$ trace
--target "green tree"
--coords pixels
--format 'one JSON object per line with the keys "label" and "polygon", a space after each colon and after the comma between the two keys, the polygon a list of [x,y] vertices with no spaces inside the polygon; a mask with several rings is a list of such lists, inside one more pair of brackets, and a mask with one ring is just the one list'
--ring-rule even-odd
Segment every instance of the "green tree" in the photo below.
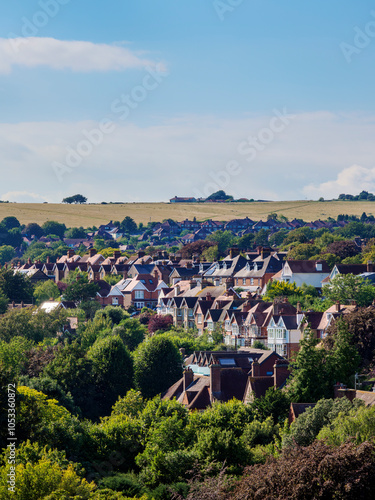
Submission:
{"label": "green tree", "polygon": [[15,251],[13,247],[9,245],[3,245],[1,246],[0,247],[0,264],[3,265],[11,261],[15,255]]}
{"label": "green tree", "polygon": [[289,430],[283,437],[282,444],[283,448],[295,446],[307,446],[313,443],[324,426],[330,426],[339,414],[343,416],[349,414],[354,405],[346,398],[339,398],[337,399],[320,399],[314,407],[307,408],[305,412],[300,415],[291,425]]}
{"label": "green tree", "polygon": [[257,246],[268,246],[269,244],[268,237],[269,239],[270,231],[266,230],[263,228],[255,234],[254,243]]}
{"label": "green tree", "polygon": [[[372,309],[362,308],[357,311],[343,316],[342,320],[344,321],[351,336],[351,345],[355,347],[358,352],[360,359],[360,370],[364,369],[367,372],[372,370],[375,366],[375,336],[373,332],[375,331],[375,311]],[[325,338],[324,342],[328,350],[332,350],[336,341],[336,337],[342,329],[342,321],[335,321],[329,328],[327,337]]]}
{"label": "green tree", "polygon": [[56,235],[60,237],[62,239],[67,228],[66,228],[65,224],[56,222],[57,221],[46,221],[42,226],[43,231],[45,235]]}
{"label": "green tree", "polygon": [[313,403],[324,397],[328,397],[332,396],[334,383],[326,366],[326,352],[324,349],[317,347],[319,341],[314,336],[313,332],[307,330],[304,337],[300,342],[300,349],[297,354],[295,361],[292,365],[292,372],[287,387],[288,396],[292,402],[298,402]]}
{"label": "green tree", "polygon": [[66,230],[65,235],[66,238],[77,239],[83,239],[87,237],[87,235],[85,230],[82,226],[80,227],[73,227]]}
{"label": "green tree", "polygon": [[231,231],[224,231],[218,230],[220,231],[216,231],[208,236],[206,240],[216,243],[218,247],[219,254],[224,254],[226,250],[232,246],[234,242],[235,238],[232,233]]}
{"label": "green tree", "polygon": [[317,255],[319,252],[318,248],[314,244],[310,243],[300,243],[295,246],[288,251],[287,258],[289,260],[308,260],[313,257]]}
{"label": "green tree", "polygon": [[283,297],[295,295],[302,296],[303,292],[301,288],[296,286],[295,282],[291,283],[280,281],[271,281],[267,284],[266,293],[263,300],[271,301],[278,297]]}
{"label": "green tree", "polygon": [[54,299],[58,299],[60,296],[59,288],[53,281],[49,280],[39,284],[35,287],[33,295],[35,299],[37,305],[40,305],[42,302],[47,301],[51,298]]}
{"label": "green tree", "polygon": [[13,497],[16,500],[33,500],[37,498],[49,500],[66,500],[70,498],[76,498],[82,500],[87,500],[92,499],[96,488],[94,483],[89,483],[78,475],[72,463],[63,468],[46,454],[44,457],[34,463],[16,463],[15,468],[16,485],[13,494],[8,490],[9,484],[7,483],[9,470],[9,465],[3,465],[0,470],[0,500],[8,500]]}
{"label": "green tree", "polygon": [[119,325],[114,327],[113,332],[114,335],[119,335],[121,338],[125,346],[132,352],[142,343],[145,338],[147,334],[147,330],[145,326],[140,324],[140,322],[136,319],[130,318],[122,321]]}
{"label": "green tree", "polygon": [[246,234],[243,236],[239,237],[237,243],[237,247],[241,250],[246,250],[252,248],[253,246],[255,236],[252,234]]}
{"label": "green tree", "polygon": [[251,405],[252,410],[259,420],[262,421],[271,416],[275,423],[282,423],[288,415],[290,406],[290,401],[288,395],[284,392],[271,386],[266,392],[264,396],[260,398],[255,398]]}
{"label": "green tree", "polygon": [[125,319],[129,318],[129,313],[124,310],[120,307],[116,306],[111,306],[109,305],[104,308],[97,311],[95,315],[95,319],[98,318],[102,317],[107,318],[111,321],[112,325],[117,325]]}
{"label": "green tree", "polygon": [[351,409],[345,413],[341,412],[335,415],[336,418],[327,425],[321,429],[318,435],[318,439],[322,439],[329,444],[336,446],[340,446],[350,439],[351,440],[358,445],[365,442],[373,442],[375,437],[375,408],[362,406],[353,407],[351,404]]}
{"label": "green tree", "polygon": [[371,304],[375,297],[375,287],[363,278],[352,274],[348,274],[344,275],[338,274],[333,279],[328,285],[323,286],[322,293],[325,297],[333,302],[339,301],[342,304],[348,304],[352,299],[360,306],[367,306]]}
{"label": "green tree", "polygon": [[33,346],[33,342],[24,338],[24,337],[15,336],[8,342],[0,341],[0,371],[5,374],[9,375],[11,379],[16,380],[25,366],[27,361],[26,352]]}
{"label": "green tree", "polygon": [[98,402],[99,410],[99,415],[107,415],[119,396],[124,396],[131,387],[133,380],[133,361],[129,353],[119,335],[115,335],[98,339],[88,351],[86,356],[92,361],[93,373],[100,397]]}
{"label": "green tree", "polygon": [[138,346],[134,354],[134,365],[135,383],[138,389],[140,389],[144,397],[152,397],[164,391],[182,376],[182,360],[180,352],[173,342],[165,334],[161,334],[148,339]]}
{"label": "green tree", "polygon": [[233,201],[233,196],[227,195],[224,190],[220,190],[218,191],[213,193],[206,198],[206,200],[221,201]]}
{"label": "green tree", "polygon": [[21,224],[20,223],[16,217],[12,216],[7,216],[2,220],[0,224],[4,225],[8,231],[9,230],[15,228],[19,228]]}
{"label": "green tree", "polygon": [[99,285],[93,282],[89,282],[87,276],[82,275],[82,276],[77,277],[77,280],[69,284],[67,288],[64,293],[64,300],[70,300],[76,302],[84,302],[95,297],[97,292],[99,291]]}
{"label": "green tree", "polygon": [[8,307],[9,300],[8,298],[0,288],[0,315],[3,314],[7,311]]}
{"label": "green tree", "polygon": [[87,198],[80,194],[79,194],[64,198],[62,201],[62,203],[66,203],[70,204],[74,203],[75,204],[82,204],[87,202]]}
{"label": "green tree", "polygon": [[49,377],[57,381],[66,393],[71,393],[75,403],[81,410],[84,417],[97,417],[98,411],[96,404],[96,390],[91,359],[87,358],[85,350],[75,342],[71,344],[67,345],[60,349],[54,359],[43,369],[43,376]]}
{"label": "green tree", "polygon": [[291,243],[308,243],[308,242],[316,237],[316,235],[312,229],[308,227],[302,227],[294,230],[290,231],[286,238],[284,239],[283,246],[287,245]]}
{"label": "green tree", "polygon": [[40,225],[39,225],[36,223],[30,223],[26,225],[25,230],[25,234],[30,237],[33,236],[34,236],[38,239],[43,236],[44,232]]}
{"label": "green tree", "polygon": [[121,229],[124,233],[128,233],[132,234],[136,233],[138,229],[137,225],[133,219],[130,216],[126,216],[121,223]]}

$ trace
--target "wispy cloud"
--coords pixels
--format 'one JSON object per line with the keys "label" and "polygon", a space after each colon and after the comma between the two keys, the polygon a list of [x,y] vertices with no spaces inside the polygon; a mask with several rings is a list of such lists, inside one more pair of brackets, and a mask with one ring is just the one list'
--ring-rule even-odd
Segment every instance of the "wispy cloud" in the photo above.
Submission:
{"label": "wispy cloud", "polygon": [[3,201],[17,202],[28,203],[41,203],[49,200],[42,196],[38,194],[26,191],[11,191],[0,195],[0,199]]}
{"label": "wispy cloud", "polygon": [[52,38],[32,37],[22,38],[10,39],[0,38],[0,73],[9,74],[15,66],[34,68],[43,66],[58,70],[68,69],[75,72],[112,71],[110,70],[120,71],[130,69],[143,68],[147,66],[153,67],[158,63],[143,57],[142,53],[130,49],[121,45],[98,44],[86,41],[65,41]]}

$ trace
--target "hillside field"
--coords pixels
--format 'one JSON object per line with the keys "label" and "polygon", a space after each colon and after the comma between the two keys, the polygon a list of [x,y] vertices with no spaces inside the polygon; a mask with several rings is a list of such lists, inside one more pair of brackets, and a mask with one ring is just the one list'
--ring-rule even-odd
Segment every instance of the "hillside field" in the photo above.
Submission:
{"label": "hillside field", "polygon": [[145,224],[150,221],[161,221],[168,218],[180,221],[186,218],[192,219],[194,217],[200,221],[210,218],[214,220],[227,220],[248,217],[255,220],[266,219],[268,214],[275,212],[281,215],[285,215],[288,219],[299,218],[308,221],[319,219],[326,219],[330,216],[336,218],[338,214],[351,214],[359,216],[364,212],[368,214],[375,214],[375,202],[361,201],[335,201],[329,202],[307,201],[284,201],[276,202],[228,203],[189,204],[151,203],[107,204],[68,205],[64,204],[10,203],[0,203],[0,220],[7,216],[15,216],[23,224],[34,222],[41,224],[48,220],[53,220],[65,223],[67,227],[86,227],[97,226],[113,220],[123,220],[125,216],[130,216],[138,223],[142,222]]}

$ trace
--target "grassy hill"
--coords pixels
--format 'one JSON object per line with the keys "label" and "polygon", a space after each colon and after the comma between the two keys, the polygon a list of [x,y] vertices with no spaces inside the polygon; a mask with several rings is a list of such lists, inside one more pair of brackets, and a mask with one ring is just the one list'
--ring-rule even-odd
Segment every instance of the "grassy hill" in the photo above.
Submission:
{"label": "grassy hill", "polygon": [[360,216],[364,211],[368,214],[375,214],[375,202],[361,201],[352,202],[345,201],[320,202],[316,201],[284,201],[280,202],[225,203],[189,204],[149,203],[70,205],[60,204],[45,204],[0,203],[0,220],[7,216],[15,216],[23,224],[34,222],[41,224],[48,220],[63,222],[69,227],[79,226],[88,227],[105,223],[111,220],[121,220],[126,216],[130,216],[138,223],[142,222],[145,224],[150,221],[161,221],[167,218],[178,220],[191,219],[195,216],[197,220],[213,219],[218,220],[227,220],[238,218],[248,217],[255,220],[266,219],[268,214],[275,212],[290,219],[301,218],[306,221],[318,219],[326,219],[330,216],[336,218],[338,214],[351,214]]}

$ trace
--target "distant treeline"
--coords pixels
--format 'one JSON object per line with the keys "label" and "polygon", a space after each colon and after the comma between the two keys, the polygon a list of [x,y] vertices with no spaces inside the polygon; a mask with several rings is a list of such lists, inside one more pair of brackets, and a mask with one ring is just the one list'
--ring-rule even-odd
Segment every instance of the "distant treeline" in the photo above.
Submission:
{"label": "distant treeline", "polygon": [[375,201],[375,195],[366,191],[362,191],[361,193],[357,195],[345,194],[340,194],[338,198],[338,200],[360,201],[363,200],[371,201]]}

